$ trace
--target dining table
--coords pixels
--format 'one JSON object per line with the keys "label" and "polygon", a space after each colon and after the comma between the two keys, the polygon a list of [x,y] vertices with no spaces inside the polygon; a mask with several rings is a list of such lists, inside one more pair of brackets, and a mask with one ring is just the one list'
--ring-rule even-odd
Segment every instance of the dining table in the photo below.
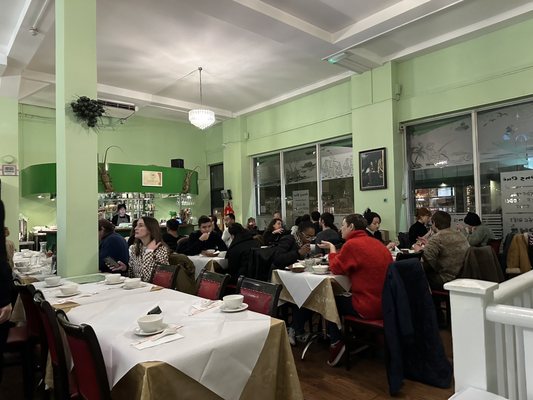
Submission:
{"label": "dining table", "polygon": [[304,307],[320,314],[326,320],[336,323],[341,329],[342,325],[335,301],[335,295],[348,294],[351,287],[351,283],[348,277],[344,275],[334,275],[329,272],[317,274],[312,272],[312,267],[303,272],[292,272],[292,270],[276,269],[272,271],[271,281],[282,285],[282,290],[280,295],[280,299],[297,305],[299,308]]}
{"label": "dining table", "polygon": [[[76,294],[67,297],[62,295],[59,287],[47,287],[45,282],[33,283],[54,307],[64,309],[70,321],[76,324],[85,323],[93,327],[101,347],[113,399],[149,399],[172,398],[215,399],[303,399],[302,393],[284,322],[274,318],[247,310],[236,312],[226,312],[221,301],[212,301],[149,284],[132,290],[125,290],[123,284],[109,284],[102,281],[79,285]],[[175,330],[172,334],[159,339],[139,335],[137,319],[158,306],[166,324]],[[69,279],[63,279],[61,285],[69,283]]]}
{"label": "dining table", "polygon": [[216,256],[208,256],[201,254],[193,256],[187,256],[193,263],[195,267],[195,277],[197,278],[200,274],[203,269],[213,272],[222,272],[228,268],[228,261],[225,257],[226,251],[219,252]]}

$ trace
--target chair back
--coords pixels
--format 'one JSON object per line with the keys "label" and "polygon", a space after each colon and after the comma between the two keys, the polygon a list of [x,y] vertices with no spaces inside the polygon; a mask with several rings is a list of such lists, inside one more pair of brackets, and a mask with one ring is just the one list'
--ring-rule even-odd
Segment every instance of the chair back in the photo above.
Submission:
{"label": "chair back", "polygon": [[57,318],[65,333],[74,364],[74,369],[76,377],[79,383],[79,392],[82,398],[89,400],[111,400],[110,388],[105,365],[99,343],[95,333],[92,327],[86,324],[76,325],[69,322],[64,312],[58,309]]}
{"label": "chair back", "polygon": [[398,235],[398,239],[399,245],[397,246],[401,249],[410,248],[411,246],[411,244],[409,238],[409,234],[406,232],[399,232]]}
{"label": "chair back", "polygon": [[500,253],[500,249],[502,240],[501,238],[499,239],[490,239],[487,244],[489,246],[493,249],[496,255],[499,255]]}
{"label": "chair back", "polygon": [[175,265],[170,265],[160,264],[155,268],[151,279],[151,283],[168,289],[175,289],[175,285],[178,267]]}
{"label": "chair back", "polygon": [[403,253],[401,252],[396,255],[396,261],[399,261],[407,259],[416,259],[421,260],[422,254],[422,252],[408,253]]}
{"label": "chair back", "polygon": [[186,251],[188,246],[189,238],[190,237],[186,236],[179,239],[178,239],[176,247],[176,252],[181,254],[185,254]]}
{"label": "chair back", "polygon": [[199,276],[197,290],[196,295],[203,298],[213,300],[217,300],[222,299],[223,295],[224,295],[226,286],[229,281],[231,276],[228,274],[223,275],[205,270],[203,270]]}
{"label": "chair back", "polygon": [[14,283],[20,297],[23,307],[25,313],[28,336],[40,339],[46,339],[43,329],[38,307],[34,302],[34,297],[37,291],[34,286],[30,284],[26,285],[21,284],[17,279]]}
{"label": "chair back", "polygon": [[272,265],[272,261],[277,250],[275,246],[263,248],[252,248],[250,253],[248,269],[246,276],[247,277],[264,281],[268,281],[270,277],[273,266]]}
{"label": "chair back", "polygon": [[175,288],[178,291],[185,293],[191,294],[195,294],[197,289],[196,281],[195,276],[196,270],[194,264],[186,255],[173,252],[169,256],[169,265],[175,265],[178,267]]}
{"label": "chair back", "polygon": [[237,285],[237,293],[242,294],[244,297],[243,302],[248,304],[248,308],[252,311],[275,317],[277,313],[278,302],[282,286],[278,284],[266,282],[240,276]]}
{"label": "chair back", "polygon": [[66,399],[70,398],[70,389],[72,382],[70,381],[65,352],[65,346],[57,320],[55,312],[51,305],[45,299],[41,292],[37,292],[33,300],[38,307],[40,319],[46,336],[53,371],[54,391],[55,397],[59,399]]}
{"label": "chair back", "polygon": [[460,277],[465,278],[475,279],[501,283],[505,279],[500,265],[498,259],[491,246],[484,246],[480,247],[469,247],[466,253],[465,259]]}

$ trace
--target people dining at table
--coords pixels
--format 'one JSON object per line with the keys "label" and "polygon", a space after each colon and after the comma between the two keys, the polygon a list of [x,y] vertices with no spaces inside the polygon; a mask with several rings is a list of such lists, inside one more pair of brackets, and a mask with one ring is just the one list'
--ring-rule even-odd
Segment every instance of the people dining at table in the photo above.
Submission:
{"label": "people dining at table", "polygon": [[214,214],[208,216],[211,221],[212,223],[212,228],[214,232],[221,236],[222,236],[222,231],[219,226],[217,216]]}
{"label": "people dining at table", "polygon": [[[324,241],[318,246],[329,251],[329,262],[331,273],[339,275],[347,275],[351,281],[351,296],[335,296],[339,315],[353,315],[361,318],[373,320],[382,319],[382,306],[381,301],[384,282],[388,266],[393,260],[389,250],[379,242],[375,240],[366,233],[367,219],[359,214],[350,214],[345,217],[342,223],[341,230],[342,238],[346,241],[339,252],[333,243]],[[345,347],[340,330],[335,323],[328,321],[327,326],[330,339],[330,357],[327,364],[333,366],[337,365],[345,351]]]}
{"label": "people dining at table", "polygon": [[424,247],[415,243],[414,248],[415,252],[423,250],[423,263],[427,278],[431,288],[436,289],[442,289],[445,283],[455,279],[461,270],[469,245],[465,236],[456,230],[451,228],[451,216],[447,212],[441,211],[437,211],[431,217],[433,234]]}
{"label": "people dining at table", "polygon": [[463,221],[465,225],[463,232],[469,242],[470,246],[486,246],[491,239],[492,241],[495,237],[491,229],[487,226],[483,224],[480,218],[477,214],[472,212],[468,212]]}
{"label": "people dining at table", "polygon": [[224,226],[225,228],[222,234],[222,239],[228,248],[229,248],[230,245],[232,241],[232,238],[230,234],[228,229],[236,220],[235,215],[232,213],[228,213],[228,214],[224,216]]}
{"label": "people dining at table", "polygon": [[[321,227],[321,231],[316,235],[315,240],[315,244],[319,244],[323,241],[327,241],[332,243],[336,246],[338,246],[342,243],[342,239],[337,227],[334,223],[334,215],[328,212],[325,212],[320,215],[319,222]],[[317,246],[317,254],[321,249]],[[327,249],[323,250],[327,252]]]}
{"label": "people dining at table", "polygon": [[110,272],[109,257],[115,262],[121,262],[127,265],[129,261],[129,252],[127,242],[122,236],[115,232],[115,225],[105,219],[99,219],[98,223],[99,233],[99,270],[102,272]]}
{"label": "people dining at table", "polygon": [[285,231],[283,227],[283,221],[278,218],[273,218],[270,222],[263,234],[263,241],[266,246],[271,246],[269,245],[277,244],[281,237],[285,235]]}
{"label": "people dining at table", "polygon": [[189,255],[197,255],[203,253],[207,250],[216,250],[223,251],[227,250],[227,247],[219,234],[214,231],[211,219],[207,215],[202,215],[198,220],[199,230],[192,232],[190,235],[184,250],[184,254]]}
{"label": "people dining at table", "polygon": [[412,246],[419,241],[425,244],[427,241],[430,231],[427,226],[431,218],[431,212],[425,207],[417,208],[415,213],[416,221],[409,229],[408,235],[409,239],[410,246]]}
{"label": "people dining at table", "polygon": [[160,264],[169,264],[169,258],[170,250],[162,240],[159,223],[155,218],[147,216],[139,217],[135,231],[135,240],[133,245],[129,249],[129,262],[127,265],[121,261],[118,261],[118,265],[110,268],[112,272],[122,272],[127,271],[128,277],[140,277],[142,281],[149,282],[153,275],[155,268]]}
{"label": "people dining at table", "polygon": [[260,230],[259,230],[257,226],[256,219],[253,217],[249,217],[247,221],[247,224],[245,228],[251,232],[253,236],[257,235],[261,235],[262,234]]}
{"label": "people dining at table", "polygon": [[166,244],[172,251],[176,251],[177,245],[178,240],[186,236],[179,235],[178,231],[180,223],[177,219],[173,218],[166,221],[166,232],[162,234],[162,239]]}
{"label": "people dining at table", "polygon": [[117,207],[117,214],[115,214],[112,218],[111,222],[116,226],[120,225],[122,223],[130,223],[130,216],[126,214],[126,205],[124,204],[119,204]]}
{"label": "people dining at table", "polygon": [[312,211],[310,215],[311,221],[313,222],[315,229],[315,233],[317,234],[322,231],[322,227],[320,223],[320,219],[321,215],[319,211],[315,210],[316,211]]}
{"label": "people dining at table", "polygon": [[375,212],[371,211],[371,209],[367,208],[363,215],[367,222],[366,231],[367,235],[374,238],[379,240],[379,241],[383,242],[382,234],[379,230],[381,222],[381,218],[379,214]]}
{"label": "people dining at table", "polygon": [[254,236],[252,232],[246,229],[240,223],[234,223],[229,226],[228,230],[232,240],[225,257],[228,261],[228,269],[226,272],[231,275],[230,283],[236,283],[240,275],[247,275],[251,251],[251,249],[260,247],[260,243],[254,239]]}

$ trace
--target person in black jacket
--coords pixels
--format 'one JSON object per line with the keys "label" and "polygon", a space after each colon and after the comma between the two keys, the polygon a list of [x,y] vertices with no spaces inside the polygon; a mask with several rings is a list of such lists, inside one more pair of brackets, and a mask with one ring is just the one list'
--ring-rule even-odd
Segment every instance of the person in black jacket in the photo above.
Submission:
{"label": "person in black jacket", "polygon": [[191,233],[187,242],[187,246],[184,250],[184,254],[189,255],[197,255],[209,249],[225,251],[228,247],[217,233],[213,231],[213,227],[211,219],[207,216],[203,215],[198,219],[199,230]]}
{"label": "person in black jacket", "polygon": [[99,231],[99,270],[102,272],[111,272],[109,265],[106,264],[106,258],[110,257],[116,262],[120,261],[127,265],[129,262],[129,253],[126,240],[122,236],[115,232],[115,227],[112,223],[105,219],[101,219],[98,221]]}
{"label": "person in black jacket", "polygon": [[12,280],[12,276],[11,269],[8,263],[4,229],[5,211],[3,202],[0,199],[0,380],[1,382],[2,374],[3,354],[9,330],[9,321],[12,310],[11,300]]}
{"label": "person in black jacket", "polygon": [[179,236],[178,231],[180,223],[177,219],[173,218],[166,221],[166,232],[162,236],[163,240],[171,250],[175,252],[177,249],[177,244],[178,240],[186,236],[180,235]]}
{"label": "person in black jacket", "polygon": [[130,223],[130,216],[126,214],[126,205],[124,204],[119,204],[117,207],[117,214],[114,215],[111,222],[116,226],[120,225],[122,223]]}
{"label": "person in black jacket", "polygon": [[260,247],[260,244],[253,238],[253,234],[238,223],[234,223],[228,227],[228,231],[232,239],[231,245],[229,247],[226,254],[226,258],[228,261],[228,271],[231,276],[230,283],[236,283],[240,275],[246,275],[250,259],[251,249]]}

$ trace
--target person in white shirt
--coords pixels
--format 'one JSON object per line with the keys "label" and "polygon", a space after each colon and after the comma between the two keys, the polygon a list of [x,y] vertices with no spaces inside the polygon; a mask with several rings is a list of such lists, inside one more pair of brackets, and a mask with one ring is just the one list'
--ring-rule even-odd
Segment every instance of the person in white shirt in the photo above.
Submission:
{"label": "person in white shirt", "polygon": [[228,228],[234,223],[235,223],[235,215],[232,213],[228,213],[224,218],[224,222],[225,228],[222,235],[222,239],[228,248],[233,240],[229,232]]}

